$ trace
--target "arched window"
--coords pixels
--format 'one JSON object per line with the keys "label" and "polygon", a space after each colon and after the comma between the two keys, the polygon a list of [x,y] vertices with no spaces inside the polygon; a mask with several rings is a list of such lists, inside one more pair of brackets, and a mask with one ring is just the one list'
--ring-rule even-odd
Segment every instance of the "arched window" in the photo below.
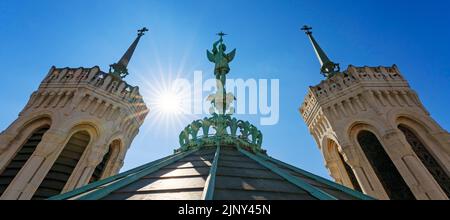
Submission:
{"label": "arched window", "polygon": [[398,127],[404,134],[406,139],[410,145],[417,156],[444,191],[450,199],[450,178],[445,171],[439,164],[435,159],[429,152],[427,148],[419,138],[415,134],[412,130],[407,127],[403,125],[399,125]]}
{"label": "arched window", "polygon": [[357,135],[357,139],[366,157],[371,165],[377,176],[384,188],[390,199],[397,200],[414,200],[415,198],[409,187],[407,185],[392,161],[386,152],[376,136],[372,133],[368,131],[362,131]]}
{"label": "arched window", "polygon": [[[346,162],[341,152],[339,152],[337,143],[334,141],[330,139],[328,139],[328,153],[331,158],[336,159],[340,170],[345,169],[343,170],[350,181],[353,188],[354,189],[358,191],[362,192],[361,188],[353,171],[349,164]],[[344,177],[340,176],[342,177],[340,178],[346,178]]]}
{"label": "arched window", "polygon": [[108,151],[103,158],[100,164],[98,164],[94,171],[92,176],[89,182],[90,183],[95,182],[101,179],[102,176],[107,164],[109,163],[111,155],[111,148],[109,148]]}
{"label": "arched window", "polygon": [[350,180],[352,184],[354,189],[360,192],[362,192],[362,190],[352,169],[349,164],[345,161],[341,153],[339,151],[338,154],[341,162],[343,165]]}
{"label": "arched window", "polygon": [[103,158],[101,162],[97,165],[89,182],[91,183],[97,181],[101,179],[104,173],[107,168],[107,166],[112,166],[112,160],[116,159],[118,155],[121,143],[120,140],[114,140],[109,146],[108,151]]}
{"label": "arched window", "polygon": [[20,170],[31,156],[34,152],[38,144],[41,142],[42,138],[46,131],[48,131],[50,127],[47,125],[37,129],[33,132],[13,158],[6,167],[0,174],[0,196],[2,195],[8,186],[13,180]]}
{"label": "arched window", "polygon": [[45,199],[57,195],[61,193],[68,180],[79,161],[90,141],[90,136],[86,131],[81,131],[72,135],[72,136],[69,140],[53,165],[31,199]]}

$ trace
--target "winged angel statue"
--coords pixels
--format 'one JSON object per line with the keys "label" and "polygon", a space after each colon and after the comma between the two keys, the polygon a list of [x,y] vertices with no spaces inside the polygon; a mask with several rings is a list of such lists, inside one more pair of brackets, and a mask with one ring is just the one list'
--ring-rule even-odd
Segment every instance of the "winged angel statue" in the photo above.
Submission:
{"label": "winged angel statue", "polygon": [[211,53],[208,49],[207,52],[207,56],[209,61],[213,63],[215,63],[215,70],[214,72],[217,80],[218,80],[223,84],[221,85],[225,85],[226,75],[230,71],[229,64],[234,58],[236,53],[236,49],[235,49],[231,52],[227,54],[225,53],[226,49],[226,45],[223,42],[223,38],[226,34],[222,33],[219,33],[220,39],[213,44],[213,48]]}
{"label": "winged angel statue", "polygon": [[207,56],[209,61],[215,64],[215,68],[214,73],[216,77],[217,82],[217,86],[218,92],[215,94],[209,96],[208,99],[214,106],[210,110],[211,113],[215,111],[215,107],[222,115],[229,109],[229,114],[233,114],[234,109],[230,109],[230,105],[235,98],[231,93],[226,94],[225,86],[226,80],[226,76],[230,71],[229,63],[234,59],[236,52],[236,48],[231,52],[227,54],[225,53],[226,49],[226,46],[223,41],[223,37],[227,34],[219,33],[220,39],[213,44],[213,48],[211,53],[208,49],[207,52]]}

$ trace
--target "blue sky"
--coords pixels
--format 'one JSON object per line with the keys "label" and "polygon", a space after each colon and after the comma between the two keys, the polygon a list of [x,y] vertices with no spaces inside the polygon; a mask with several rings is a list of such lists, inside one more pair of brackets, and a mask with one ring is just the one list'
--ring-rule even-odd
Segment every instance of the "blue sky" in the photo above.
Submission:
{"label": "blue sky", "polygon": [[[189,79],[195,70],[203,70],[206,76],[212,76],[213,67],[206,59],[205,52],[216,39],[215,33],[222,31],[231,34],[225,38],[229,47],[237,48],[238,52],[231,66],[230,77],[280,79],[280,122],[274,126],[259,126],[264,134],[264,146],[270,155],[325,177],[329,177],[323,164],[323,160],[298,111],[309,86],[317,84],[323,79],[319,72],[319,64],[305,35],[299,29],[304,23],[313,26],[316,38],[331,58],[345,67],[350,64],[358,66],[398,65],[433,117],[446,129],[450,128],[449,110],[450,52],[450,14],[450,2],[443,0],[428,1],[346,0],[339,1],[309,0],[253,1],[249,0],[205,1],[182,0],[148,1],[104,1],[82,0],[76,1],[42,0],[38,2],[30,0],[1,0],[0,5],[0,64],[2,68],[0,92],[0,130],[5,129],[16,117],[51,66],[64,67],[85,67],[100,66],[104,71],[121,56],[134,38],[137,29],[147,25],[151,31],[142,40],[129,67],[131,73],[126,81],[133,85],[139,85],[143,91],[158,83],[158,78],[178,73]],[[155,118],[149,116],[128,152],[124,169],[128,169],[172,153],[177,146],[178,135],[181,127],[174,127],[168,131],[162,131],[154,122]],[[256,123],[259,119],[254,116],[241,116]]]}

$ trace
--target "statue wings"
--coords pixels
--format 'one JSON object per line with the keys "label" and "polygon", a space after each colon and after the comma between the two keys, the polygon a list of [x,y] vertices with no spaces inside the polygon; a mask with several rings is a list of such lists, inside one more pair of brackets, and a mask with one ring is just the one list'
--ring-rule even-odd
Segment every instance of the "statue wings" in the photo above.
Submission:
{"label": "statue wings", "polygon": [[207,56],[209,61],[215,63],[214,55],[208,50],[207,51]]}
{"label": "statue wings", "polygon": [[233,51],[226,55],[226,57],[228,61],[229,64],[234,58],[236,53],[236,49],[233,50]]}
{"label": "statue wings", "polygon": [[[229,64],[234,58],[236,53],[236,49],[234,49],[234,50],[226,55],[226,59]],[[207,57],[209,61],[214,63],[216,62],[214,54],[212,53],[208,50],[207,51]]]}

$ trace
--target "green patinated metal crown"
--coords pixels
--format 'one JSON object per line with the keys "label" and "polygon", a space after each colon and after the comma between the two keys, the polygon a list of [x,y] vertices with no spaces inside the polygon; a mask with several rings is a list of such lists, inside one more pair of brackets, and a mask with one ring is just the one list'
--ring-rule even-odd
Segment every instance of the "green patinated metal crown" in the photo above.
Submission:
{"label": "green patinated metal crown", "polygon": [[266,154],[266,151],[261,148],[263,137],[262,132],[255,126],[246,121],[239,120],[229,115],[225,115],[213,114],[212,117],[194,121],[189,125],[180,133],[179,140],[181,148],[178,149],[177,152],[191,150],[197,148],[207,147],[219,145],[232,145],[241,147],[252,151]]}
{"label": "green patinated metal crown", "polygon": [[217,91],[215,94],[211,94],[208,98],[212,106],[210,110],[211,117],[193,121],[179,134],[179,140],[180,148],[174,151],[179,152],[206,147],[217,146],[237,146],[254,152],[266,154],[266,151],[261,148],[262,144],[263,136],[262,132],[249,122],[237,119],[231,116],[234,112],[234,108],[230,104],[236,99],[232,93],[227,93],[225,88],[226,76],[230,70],[229,63],[235,58],[236,48],[228,54],[225,54],[226,46],[223,40],[224,33],[219,33],[220,39],[213,44],[212,52],[207,51],[207,56],[210,62],[215,63],[215,68],[214,72],[216,77]]}

